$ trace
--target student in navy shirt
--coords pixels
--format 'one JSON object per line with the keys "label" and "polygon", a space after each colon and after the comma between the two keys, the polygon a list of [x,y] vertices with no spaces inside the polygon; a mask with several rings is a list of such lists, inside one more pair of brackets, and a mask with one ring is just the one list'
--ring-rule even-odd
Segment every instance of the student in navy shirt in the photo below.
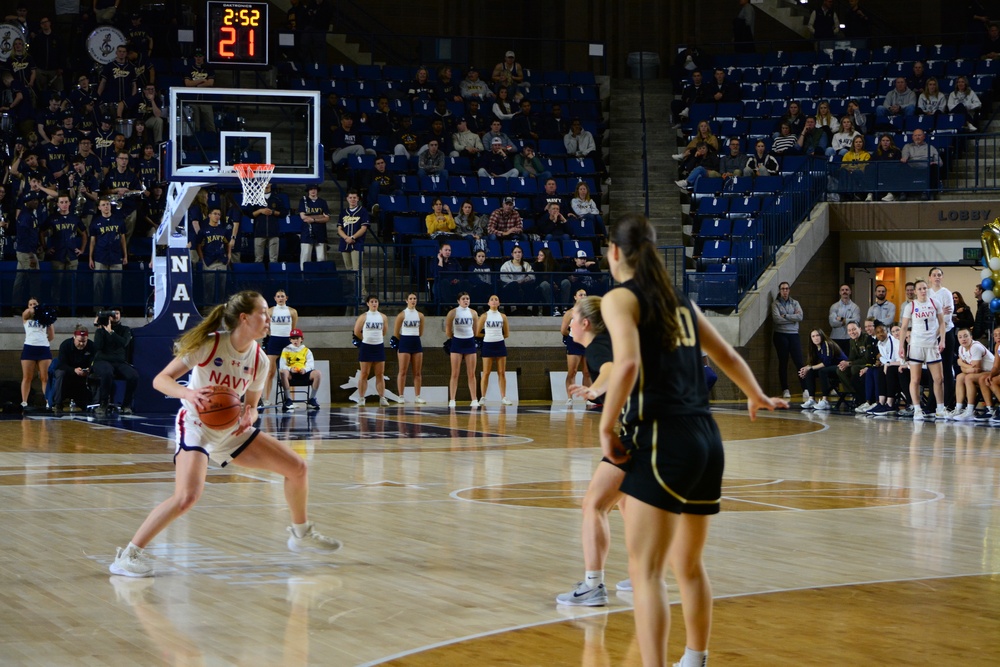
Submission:
{"label": "student in navy shirt", "polygon": [[326,245],[328,240],[327,225],[330,219],[329,207],[326,201],[318,196],[318,185],[313,184],[308,187],[306,195],[299,201],[298,213],[302,223],[300,247],[300,265],[312,260],[312,252],[315,247],[317,261],[326,261]]}
{"label": "student in navy shirt", "polygon": [[[96,307],[102,304],[117,305],[121,300],[121,291],[122,271],[127,262],[126,231],[124,222],[120,216],[112,214],[112,207],[108,198],[102,196],[98,203],[98,213],[94,218],[90,226],[89,263],[90,268],[96,271],[93,278],[93,299]],[[105,272],[111,272],[111,300],[105,300],[105,286],[108,274]]]}
{"label": "student in navy shirt", "polygon": [[72,212],[70,196],[62,192],[57,198],[57,213],[50,217],[43,228],[43,232],[47,237],[46,258],[52,262],[53,275],[52,294],[52,302],[57,305],[63,303],[63,284],[66,271],[75,272],[78,266],[78,260],[87,246],[88,236],[86,227],[78,215]]}
{"label": "student in navy shirt", "polygon": [[222,209],[217,206],[210,206],[206,223],[201,229],[198,235],[197,250],[202,267],[205,303],[210,304],[218,303],[225,298],[226,290],[226,273],[231,260],[231,247],[232,229],[222,225]]}
{"label": "student in navy shirt", "polygon": [[47,217],[45,207],[41,198],[32,197],[26,200],[20,207],[16,223],[16,239],[15,243],[17,262],[17,272],[13,288],[12,303],[20,303],[27,302],[28,297],[24,292],[24,284],[28,277],[28,270],[33,272],[30,278],[31,293],[37,293],[39,284],[39,271],[38,253],[42,246],[40,231]]}

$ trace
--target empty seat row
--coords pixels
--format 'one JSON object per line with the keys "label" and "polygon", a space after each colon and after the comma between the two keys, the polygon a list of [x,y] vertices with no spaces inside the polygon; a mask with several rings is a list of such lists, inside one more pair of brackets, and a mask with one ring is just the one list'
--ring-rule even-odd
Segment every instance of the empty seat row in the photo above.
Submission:
{"label": "empty seat row", "polygon": [[[734,67],[723,67],[729,80],[736,83],[794,83],[798,81],[852,80],[859,79],[881,80],[886,78],[893,79],[899,76],[911,76],[914,59],[887,64],[882,63],[860,64],[839,64],[835,65],[821,64],[806,66],[753,67],[748,68]],[[932,60],[924,61],[926,75],[942,79],[953,78],[962,75],[969,77],[975,75],[994,75],[1000,72],[1000,65],[990,60],[970,59],[948,60]]]}

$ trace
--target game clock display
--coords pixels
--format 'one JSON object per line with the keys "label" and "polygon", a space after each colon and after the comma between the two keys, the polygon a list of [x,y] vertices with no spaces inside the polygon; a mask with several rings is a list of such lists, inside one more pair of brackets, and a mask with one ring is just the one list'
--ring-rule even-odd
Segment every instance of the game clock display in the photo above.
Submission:
{"label": "game clock display", "polygon": [[223,0],[209,0],[207,4],[207,29],[208,43],[206,51],[206,61],[214,65],[263,66],[269,65],[268,36],[268,2],[234,2]]}

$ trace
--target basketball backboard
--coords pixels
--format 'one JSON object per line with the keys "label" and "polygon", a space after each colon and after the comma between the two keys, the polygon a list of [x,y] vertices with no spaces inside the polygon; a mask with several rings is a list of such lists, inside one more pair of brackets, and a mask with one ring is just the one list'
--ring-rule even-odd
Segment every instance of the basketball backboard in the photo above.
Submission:
{"label": "basketball backboard", "polygon": [[168,181],[213,183],[232,185],[239,183],[232,165],[239,163],[275,163],[272,183],[322,183],[324,174],[323,149],[319,139],[320,121],[320,98],[318,92],[186,87],[171,87],[169,96],[170,124],[169,142],[166,147],[164,175]]}

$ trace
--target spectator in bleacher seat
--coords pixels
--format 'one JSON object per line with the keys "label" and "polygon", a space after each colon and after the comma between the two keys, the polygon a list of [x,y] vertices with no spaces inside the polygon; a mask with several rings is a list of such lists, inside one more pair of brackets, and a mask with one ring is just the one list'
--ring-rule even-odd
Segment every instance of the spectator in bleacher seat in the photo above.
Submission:
{"label": "spectator in bleacher seat", "polygon": [[676,181],[676,185],[684,191],[694,188],[699,179],[703,176],[717,177],[721,175],[719,171],[720,165],[717,153],[709,147],[707,143],[700,142],[693,153],[680,165],[679,172],[683,177]]}
{"label": "spectator in bleacher seat", "polygon": [[473,303],[478,304],[485,303],[494,292],[492,276],[493,274],[493,269],[486,261],[486,251],[483,249],[476,249],[473,261],[469,264],[468,271],[471,275],[468,280],[471,299]]}
{"label": "spectator in bleacher seat", "polygon": [[36,131],[42,144],[48,144],[50,141],[49,133],[56,127],[60,125],[64,113],[61,106],[62,100],[61,95],[57,94],[51,94],[47,105],[44,109],[40,109],[36,112],[35,127]]}
{"label": "spectator in bleacher seat", "polygon": [[433,98],[435,90],[434,85],[429,76],[428,69],[421,67],[417,69],[414,78],[409,85],[408,94],[412,102],[431,100]]}
{"label": "spectator in bleacher seat", "polygon": [[[778,377],[783,393],[783,397],[787,399],[791,397],[787,373],[789,356],[797,368],[802,368],[804,364],[799,331],[800,324],[805,318],[800,304],[790,296],[790,285],[786,280],[779,284],[778,293],[771,306],[771,316],[773,327],[773,343],[776,349],[778,365]],[[807,394],[803,399],[809,399]]]}
{"label": "spectator in bleacher seat", "polygon": [[137,91],[137,86],[135,70],[127,57],[127,47],[123,43],[116,48],[116,57],[104,66],[101,71],[100,81],[98,85],[98,97],[102,102],[114,105],[117,111],[115,116],[120,117],[126,101],[135,95]]}
{"label": "spectator in bleacher seat", "polygon": [[568,203],[562,195],[557,192],[558,188],[558,184],[554,178],[550,178],[545,181],[543,191],[536,195],[533,203],[532,214],[537,220],[548,215],[548,209],[553,204],[559,204],[564,213],[569,211]]}
{"label": "spectator in bleacher seat", "polygon": [[420,147],[418,135],[412,129],[412,118],[409,116],[403,116],[400,120],[400,129],[395,133],[391,142],[394,146],[393,151],[395,155],[406,157],[412,157],[417,155]]}
{"label": "spectator in bleacher seat", "polygon": [[[879,139],[876,150],[872,156],[872,161],[877,162],[881,162],[898,163],[902,155],[898,147],[895,146],[892,136],[888,134],[882,134]],[[880,197],[880,192],[875,192],[874,196],[885,202],[893,202],[897,198],[891,191]],[[882,180],[886,177],[884,175],[878,179]]]}
{"label": "spectator in bleacher seat", "polygon": [[252,205],[245,207],[244,212],[254,219],[253,231],[254,241],[254,262],[261,263],[265,262],[265,247],[267,251],[268,261],[272,263],[278,263],[280,220],[288,214],[287,206],[283,206],[283,198],[269,183],[265,188],[266,202],[264,206],[258,207]]}
{"label": "spectator in bleacher seat", "polygon": [[608,234],[599,208],[596,202],[592,197],[587,183],[583,181],[579,181],[574,190],[574,197],[570,200],[571,215],[586,221],[588,220],[592,222],[595,232],[600,240],[607,238]]}
{"label": "spectator in bleacher seat", "polygon": [[107,144],[102,154],[99,153],[102,163],[102,171],[105,176],[116,167],[117,161],[117,157],[120,153],[125,152],[126,143],[124,134],[115,131],[111,136],[111,142]]}
{"label": "spectator in bleacher seat", "polygon": [[868,311],[865,317],[890,325],[896,321],[896,307],[894,303],[887,301],[887,289],[885,285],[881,284],[877,284],[875,290],[875,301]]}
{"label": "spectator in bleacher seat", "polygon": [[63,298],[63,291],[64,278],[69,277],[71,281],[75,273],[71,273],[67,276],[64,272],[77,270],[80,256],[86,251],[88,239],[87,229],[81,218],[71,211],[71,201],[68,193],[64,191],[58,195],[56,213],[48,218],[42,230],[46,250],[45,258],[52,262],[53,277],[52,288],[52,303],[57,304],[68,303]]}
{"label": "spectator in bleacher seat", "polygon": [[738,102],[742,100],[742,91],[738,84],[727,80],[725,70],[721,68],[715,68],[713,75],[713,81],[709,82],[707,91],[709,99],[707,101],[719,103],[727,103]]}
{"label": "spectator in bleacher seat", "polygon": [[912,72],[907,78],[907,87],[918,97],[924,92],[927,83],[929,79],[922,61],[915,61],[912,67]]}
{"label": "spectator in bleacher seat", "polygon": [[3,85],[3,90],[0,90],[0,112],[10,112],[13,116],[16,126],[20,132],[26,133],[31,130],[34,115],[31,91],[22,83],[16,79],[10,71],[4,70],[0,75],[0,81]]}
{"label": "spectator in bleacher seat", "polygon": [[827,136],[828,141],[832,137],[833,133],[839,129],[839,120],[830,111],[830,106],[828,101],[822,101],[818,104],[816,118],[816,127],[824,132]]}
{"label": "spectator in bleacher seat", "polygon": [[805,155],[814,156],[820,156],[824,155],[828,144],[828,137],[827,132],[816,126],[816,117],[807,117],[802,131],[797,140],[797,144],[800,152]]}
{"label": "spectator in bleacher seat", "polygon": [[671,104],[672,120],[676,130],[689,116],[691,105],[707,103],[710,101],[709,89],[703,82],[703,73],[699,70],[693,70],[691,74],[691,82],[684,86],[680,99],[673,100]]}
{"label": "spectator in bleacher seat", "polygon": [[1000,24],[990,22],[984,42],[980,50],[980,57],[984,60],[991,60],[1000,57]]}
{"label": "spectator in bleacher seat", "polygon": [[350,271],[360,271],[362,267],[361,263],[366,235],[370,227],[370,220],[368,211],[360,203],[360,199],[358,191],[350,188],[347,193],[346,200],[347,206],[342,209],[337,229],[337,233],[340,238],[339,250],[343,257],[346,269]]}
{"label": "spectator in bleacher seat", "polygon": [[491,152],[483,154],[479,161],[480,167],[478,171],[478,176],[486,178],[504,178],[517,177],[519,172],[514,168],[513,162],[507,152],[504,148],[503,141],[500,137],[493,137],[491,144]]}
{"label": "spectator in bleacher seat", "polygon": [[381,137],[389,137],[398,129],[399,123],[399,115],[390,108],[388,96],[382,95],[377,100],[375,111],[370,114],[362,114],[361,119],[363,125],[363,129],[368,133]]}
{"label": "spectator in bleacher seat", "polygon": [[460,290],[464,288],[464,282],[458,274],[462,269],[458,261],[452,258],[452,248],[450,242],[444,242],[440,245],[435,262],[430,266],[429,278],[433,280],[433,293],[438,303],[447,303],[455,298]]}
{"label": "spectator in bleacher seat", "polygon": [[497,93],[492,108],[492,114],[495,119],[502,120],[509,120],[515,117],[519,110],[514,104],[507,87],[502,86],[497,89]]}
{"label": "spectator in bleacher seat", "polygon": [[447,105],[447,102],[443,100],[437,100],[435,103],[435,108],[431,117],[433,121],[441,121],[444,129],[449,133],[453,132],[455,128],[455,119]]}
{"label": "spectator in bleacher seat", "polygon": [[851,118],[854,129],[863,135],[867,134],[867,116],[861,110],[857,101],[853,99],[848,99],[847,106],[846,115]]}
{"label": "spectator in bleacher seat", "polygon": [[477,134],[482,138],[491,128],[491,119],[481,112],[480,108],[481,104],[478,100],[473,100],[468,101],[465,116],[469,130]]}
{"label": "spectator in bleacher seat", "polygon": [[126,38],[128,43],[136,46],[139,52],[147,57],[151,57],[154,46],[154,41],[152,37],[142,24],[142,15],[138,12],[133,12],[130,17],[130,26],[126,31]]}
{"label": "spectator in bleacher seat", "polygon": [[811,12],[807,21],[806,27],[816,41],[833,39],[841,33],[840,28],[840,21],[833,7],[833,0],[821,0],[820,6]]}
{"label": "spectator in bleacher seat", "polygon": [[[38,294],[40,281],[40,258],[44,252],[41,236],[41,229],[46,223],[48,217],[44,199],[40,197],[30,197],[19,205],[16,216],[15,229],[15,248],[17,263],[17,272],[13,286],[12,303],[25,302],[27,295],[25,291],[25,283],[29,283],[31,293]],[[37,183],[37,178],[31,180]]]}
{"label": "spectator in bleacher seat", "polygon": [[[184,87],[214,87],[215,79],[215,71],[206,65],[204,51],[199,48],[195,48],[193,56],[193,64],[189,65],[184,76]],[[193,123],[195,130],[211,133],[215,133],[214,115],[213,106],[206,104],[185,104],[185,113],[192,113],[192,118],[188,121]],[[101,86],[104,82],[106,73],[102,72]],[[134,85],[131,95],[136,93]],[[103,90],[100,86],[99,93]]]}
{"label": "spectator in bleacher seat", "polygon": [[557,202],[546,205],[545,211],[536,220],[536,224],[533,232],[544,240],[551,241],[571,240],[571,237],[566,217],[561,213],[561,204]]}
{"label": "spectator in bleacher seat", "polygon": [[119,196],[119,213],[124,219],[126,230],[126,239],[130,240],[135,228],[138,205],[138,200],[134,195],[124,196],[128,194],[140,191],[140,182],[135,172],[129,167],[130,157],[125,151],[117,153],[115,166],[109,170],[102,183],[102,191]]}
{"label": "spectator in bleacher seat", "polygon": [[[121,285],[123,268],[128,262],[125,225],[122,217],[112,211],[111,203],[105,195],[99,199],[98,212],[94,217],[89,230],[89,267],[95,271],[93,275],[93,300],[95,304],[121,302]],[[105,299],[105,287],[110,272],[111,290],[110,300]]]}
{"label": "spectator in bleacher seat", "polygon": [[149,56],[141,52],[135,44],[129,42],[127,45],[127,56],[128,62],[132,65],[135,75],[137,90],[141,92],[143,88],[146,84],[155,82],[156,74],[154,65],[150,61]]}
{"label": "spectator in bleacher seat", "polygon": [[500,207],[491,213],[487,227],[490,240],[523,240],[523,222],[518,211],[514,206],[514,197],[505,197]]}
{"label": "spectator in bleacher seat", "polygon": [[975,317],[971,308],[965,301],[961,293],[955,290],[952,294],[954,304],[953,321],[956,329],[967,328],[971,332],[975,325]]}
{"label": "spectator in bleacher seat", "polygon": [[544,181],[552,177],[552,173],[546,170],[543,163],[537,156],[534,149],[531,145],[526,145],[521,152],[514,159],[514,167],[521,177],[538,179]]}
{"label": "spectator in bleacher seat", "polygon": [[341,114],[344,113],[344,109],[341,105],[339,95],[334,92],[330,92],[325,99],[320,110],[320,136],[324,145],[328,158],[330,151],[330,143],[333,133],[340,129],[341,119]]}
{"label": "spectator in bleacher seat", "polygon": [[841,120],[839,131],[834,134],[826,151],[827,156],[844,155],[852,148],[855,137],[863,137],[854,127],[852,119],[845,115]]}
{"label": "spectator in bleacher seat", "polygon": [[734,51],[737,53],[754,53],[755,10],[750,4],[749,0],[736,0],[740,8],[737,15],[733,20],[733,33]]}
{"label": "spectator in bleacher seat", "polygon": [[989,305],[984,302],[982,298],[983,290],[981,284],[976,284],[974,288],[974,294],[976,302],[976,309],[973,329],[972,332],[974,338],[979,341],[986,343],[989,347],[989,337],[992,326],[992,313],[990,312]]}
{"label": "spectator in bleacher seat", "polygon": [[728,179],[734,176],[743,176],[749,157],[747,154],[742,151],[742,141],[737,137],[733,137],[729,139],[729,152],[720,157],[719,170],[723,179]]}
{"label": "spectator in bleacher seat", "polygon": [[[595,169],[600,175],[602,179],[607,179],[607,173],[600,147],[591,133],[583,128],[580,118],[574,118],[571,123],[569,132],[564,137],[564,144],[567,154],[579,158],[589,158],[593,161]],[[716,141],[716,150],[719,145]]]}
{"label": "spectator in bleacher seat", "polygon": [[475,213],[473,204],[471,200],[467,199],[462,204],[459,212],[455,217],[455,232],[474,244],[477,249],[481,248],[485,250],[486,246],[485,241],[488,235],[487,224],[488,226],[488,220],[487,216],[479,215]]}
{"label": "spectator in bleacher seat", "polygon": [[[865,141],[862,136],[858,135],[854,137],[851,149],[843,155],[840,170],[846,183],[841,183],[839,189],[847,194],[850,199],[860,200],[861,193],[866,191],[865,169],[866,165],[871,159],[871,155],[865,148]],[[873,201],[873,194],[868,192],[865,201]]]}
{"label": "spectator in bleacher seat", "polygon": [[696,45],[694,35],[689,35],[683,42],[687,45],[678,51],[673,63],[671,75],[674,91],[683,89],[685,81],[696,71],[703,71],[711,65],[711,56],[703,51]]}
{"label": "spectator in bleacher seat", "polygon": [[849,0],[849,7],[842,20],[844,25],[843,32],[845,37],[851,40],[863,40],[871,37],[871,19],[868,14],[860,5],[860,0]]}
{"label": "spectator in bleacher seat", "polygon": [[462,117],[457,120],[456,129],[452,136],[452,149],[461,157],[465,157],[469,159],[472,166],[475,170],[479,157],[484,149],[482,141],[478,134],[470,131],[466,117]]}
{"label": "spectator in bleacher seat", "polygon": [[937,78],[931,77],[927,79],[925,88],[923,92],[919,94],[917,104],[917,113],[925,115],[939,115],[944,113],[947,109],[947,98],[940,92]]}
{"label": "spectator in bleacher seat", "polygon": [[36,82],[38,92],[43,93],[50,90],[61,92],[64,88],[62,74],[66,59],[65,49],[61,39],[53,32],[51,19],[47,16],[43,16],[39,23],[39,29],[34,35],[31,42],[31,51],[37,59]]}
{"label": "spectator in bleacher seat", "polygon": [[500,287],[501,297],[504,302],[513,304],[512,312],[517,311],[517,304],[534,301],[536,296],[536,279],[532,265],[523,260],[523,248],[519,245],[515,245],[511,251],[511,257],[500,267]]}
{"label": "spectator in bleacher seat", "polygon": [[[80,216],[84,223],[89,226],[91,217],[95,213],[100,186],[100,181],[96,173],[87,170],[86,161],[80,154],[72,158],[72,170],[68,175],[69,190],[75,213]],[[79,200],[81,190],[84,198]]]}
{"label": "spectator in bleacher seat", "polygon": [[[806,365],[799,369],[799,377],[803,380],[804,392],[808,392],[809,396],[802,404],[802,409],[829,410],[830,406],[826,398],[830,393],[831,383],[836,384],[839,363],[847,359],[841,347],[835,342],[828,338],[823,330],[815,329],[810,332],[811,343]],[[817,377],[819,381],[819,394],[816,389]]]}
{"label": "spectator in bleacher seat", "polygon": [[495,90],[499,91],[502,86],[512,90],[514,94],[514,101],[518,102],[523,95],[522,91],[526,89],[527,85],[524,81],[524,73],[521,64],[516,62],[514,52],[508,50],[505,54],[504,60],[496,64],[493,70],[491,77]]}
{"label": "spectator in bleacher seat", "polygon": [[799,102],[795,101],[790,101],[786,111],[777,122],[772,137],[777,138],[780,134],[782,122],[788,124],[792,136],[798,136],[804,127],[805,118],[801,111],[801,106]]}
{"label": "spectator in bleacher seat", "polygon": [[325,199],[319,197],[319,186],[311,183],[307,188],[306,194],[302,197],[298,205],[298,212],[302,225],[300,237],[300,266],[306,262],[312,260],[314,249],[316,261],[326,261],[326,247],[328,239],[327,224],[330,220],[329,207]]}
{"label": "spectator in bleacher seat", "polygon": [[972,122],[978,110],[982,107],[982,103],[976,93],[969,88],[968,79],[964,76],[958,76],[955,81],[954,87],[948,98],[947,109],[950,114],[964,114],[965,120],[964,130],[976,133],[977,129]]}
{"label": "spectator in bleacher seat", "polygon": [[11,49],[8,54],[5,66],[26,89],[31,92],[33,99],[37,99],[37,70],[34,60],[28,52],[24,39],[20,37],[14,39]]}
{"label": "spectator in bleacher seat", "polygon": [[447,182],[448,172],[445,166],[445,153],[440,150],[439,145],[439,140],[435,138],[431,138],[427,144],[427,150],[420,154],[418,162],[418,175],[422,177],[427,176],[436,177],[443,180],[443,182]]}
{"label": "spectator in bleacher seat", "polygon": [[67,98],[74,110],[81,116],[92,112],[97,98],[96,91],[91,85],[89,78],[86,74],[82,74],[77,79],[77,84],[75,88],[68,93]]}
{"label": "spectator in bleacher seat", "polygon": [[559,304],[560,300],[558,290],[555,286],[555,274],[561,270],[559,264],[548,247],[539,248],[534,266],[538,292],[541,301],[544,305],[539,309],[538,314],[543,314],[546,309],[551,316],[562,316]]}
{"label": "spectator in bleacher seat", "polygon": [[437,80],[435,83],[434,98],[448,102],[459,102],[463,101],[459,84],[454,81],[452,77],[452,68],[448,65],[444,65],[439,68],[437,72]]}
{"label": "spectator in bleacher seat", "polygon": [[[925,141],[926,135],[923,129],[918,128],[912,131],[911,141],[903,147],[900,162],[906,164],[912,169],[928,172],[929,190],[937,190],[939,182],[939,170],[941,162],[940,156],[936,148]],[[926,191],[921,195],[921,199],[926,200],[930,199],[930,192]]]}
{"label": "spectator in bleacher seat", "polygon": [[49,178],[53,184],[62,189],[68,188],[68,180],[66,176],[71,167],[69,160],[70,155],[65,145],[65,132],[60,126],[51,130],[51,143],[45,147],[44,158],[41,165],[47,170]]}
{"label": "spectator in bleacher seat", "polygon": [[916,94],[907,87],[906,79],[898,76],[895,81],[895,88],[887,93],[882,105],[876,107],[876,115],[877,123],[884,126],[887,122],[889,117],[914,115],[916,106]]}
{"label": "spectator in bleacher seat", "polygon": [[694,138],[688,143],[684,149],[672,157],[679,162],[682,162],[689,157],[699,143],[703,142],[709,145],[714,151],[719,152],[720,146],[719,140],[712,132],[708,121],[702,120],[698,124]]}
{"label": "spectator in bleacher seat", "polygon": [[530,100],[522,99],[520,103],[520,112],[513,117],[512,124],[512,133],[519,139],[536,141],[541,138],[541,124],[537,115],[532,112]]}
{"label": "spectator in bleacher seat", "polygon": [[848,323],[853,322],[857,324],[861,321],[860,307],[851,299],[852,291],[848,284],[842,284],[839,289],[840,299],[829,308],[828,321],[831,327],[830,339],[843,349],[849,349],[849,337],[847,329]]}
{"label": "spectator in bleacher seat", "polygon": [[377,154],[373,149],[366,149],[360,143],[360,135],[353,128],[353,116],[347,112],[341,115],[341,125],[333,134],[331,138],[331,146],[333,150],[331,157],[331,163],[334,169],[353,155]]}
{"label": "spectator in bleacher seat", "polygon": [[774,154],[780,158],[789,155],[799,154],[800,152],[797,136],[793,134],[791,126],[786,122],[782,122],[779,127],[779,135],[773,139],[771,149]]}
{"label": "spectator in bleacher seat", "polygon": [[445,120],[436,117],[431,123],[430,130],[418,139],[418,143],[420,147],[417,154],[421,155],[428,150],[430,141],[437,140],[439,150],[445,157],[450,156],[455,157],[449,132],[446,131]]}
{"label": "spectator in bleacher seat", "polygon": [[427,233],[433,238],[448,237],[455,236],[456,228],[456,223],[452,215],[450,208],[439,198],[434,198],[432,205],[432,212],[425,216],[425,222]]}
{"label": "spectator in bleacher seat", "polygon": [[562,105],[553,103],[549,113],[542,120],[543,127],[541,139],[562,140],[565,135],[570,132],[570,122],[562,116]]}
{"label": "spectator in bleacher seat", "polygon": [[501,121],[493,119],[490,124],[490,129],[482,137],[483,146],[492,146],[495,139],[499,138],[505,152],[512,154],[517,152],[517,147],[509,136],[502,131]]}
{"label": "spectator in bleacher seat", "polygon": [[776,157],[770,152],[767,149],[766,143],[762,139],[758,139],[755,145],[754,152],[750,154],[744,171],[744,175],[749,176],[762,176],[775,175],[780,172],[780,165]]}
{"label": "spectator in bleacher seat", "polygon": [[151,133],[151,139],[157,143],[161,142],[164,127],[163,114],[163,99],[157,92],[155,85],[151,83],[147,83],[136,96],[130,99],[127,105],[130,117],[143,121],[145,126]]}
{"label": "spectator in bleacher seat", "polygon": [[206,222],[199,232],[196,246],[202,271],[204,303],[218,303],[226,297],[227,272],[231,262],[232,242],[232,228],[227,229],[222,223],[222,209],[218,206],[210,206]]}
{"label": "spectator in bleacher seat", "polygon": [[463,99],[468,100],[475,100],[482,102],[493,99],[494,94],[488,85],[484,81],[480,80],[478,69],[474,66],[469,68],[466,77],[460,84],[460,89]]}
{"label": "spectator in bleacher seat", "polygon": [[83,160],[88,173],[98,176],[102,176],[102,162],[99,156],[93,151],[94,141],[91,137],[82,136],[78,144],[78,154]]}
{"label": "spectator in bleacher seat", "polygon": [[590,258],[585,250],[578,250],[576,254],[571,261],[571,268],[567,269],[570,274],[561,280],[560,289],[560,294],[563,301],[564,310],[568,309],[573,307],[575,293],[581,289],[586,289],[588,294],[592,294],[601,277],[601,272],[597,263]]}

